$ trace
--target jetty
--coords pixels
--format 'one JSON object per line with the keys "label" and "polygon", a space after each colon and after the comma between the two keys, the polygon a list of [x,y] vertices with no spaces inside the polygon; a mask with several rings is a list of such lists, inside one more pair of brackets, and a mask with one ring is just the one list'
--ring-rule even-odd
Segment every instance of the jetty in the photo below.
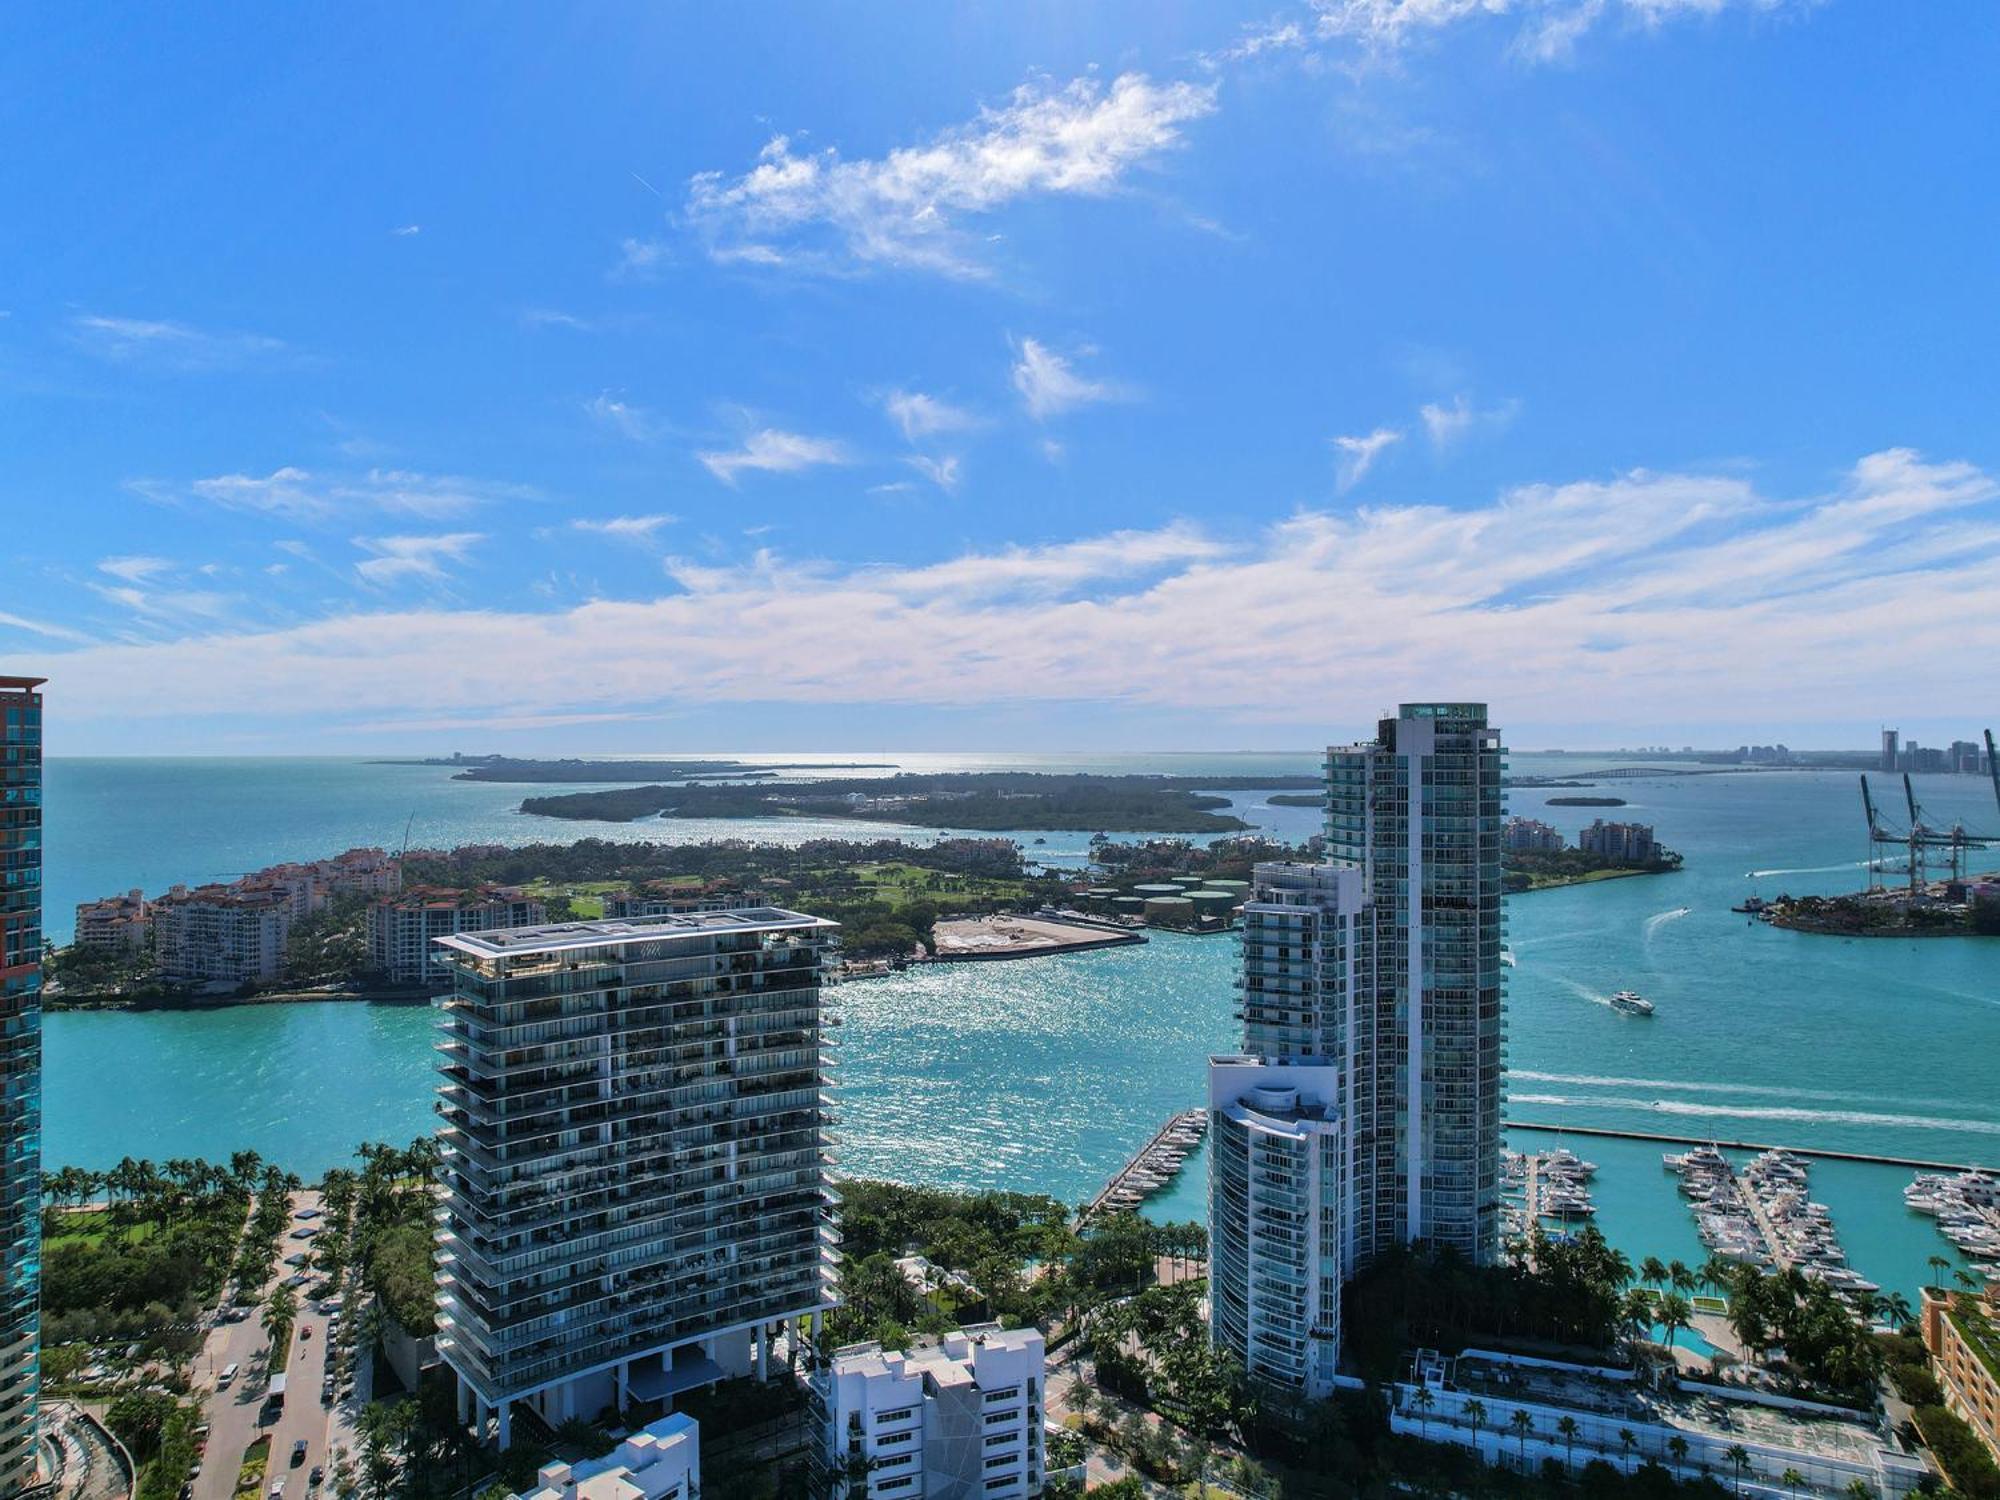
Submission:
{"label": "jetty", "polygon": [[1739,1170],[1713,1146],[1702,1146],[1681,1154],[1666,1153],[1662,1163],[1677,1174],[1696,1214],[1701,1241],[1715,1254],[1765,1269],[1795,1270],[1821,1281],[1850,1300],[1880,1289],[1848,1266],[1827,1207],[1810,1199],[1807,1164],[1800,1156],[1781,1150],[1768,1150]]}
{"label": "jetty", "polygon": [[1078,1228],[1097,1215],[1108,1212],[1135,1211],[1146,1197],[1169,1184],[1202,1140],[1208,1127],[1208,1114],[1202,1109],[1189,1109],[1172,1116],[1124,1165],[1079,1215]]}
{"label": "jetty", "polygon": [[1525,1239],[1547,1219],[1565,1225],[1596,1214],[1588,1183],[1597,1171],[1596,1164],[1581,1159],[1561,1146],[1549,1152],[1529,1153],[1502,1152],[1503,1206],[1506,1232],[1510,1239]]}
{"label": "jetty", "polygon": [[1910,1168],[1935,1172],[1969,1173],[1983,1170],[1974,1165],[1801,1146],[1652,1132],[1635,1131],[1587,1125],[1561,1124],[1506,1119],[1502,1121],[1503,1129],[1686,1145],[1708,1145],[1726,1149],[1757,1152],[1780,1151],[1799,1156]]}

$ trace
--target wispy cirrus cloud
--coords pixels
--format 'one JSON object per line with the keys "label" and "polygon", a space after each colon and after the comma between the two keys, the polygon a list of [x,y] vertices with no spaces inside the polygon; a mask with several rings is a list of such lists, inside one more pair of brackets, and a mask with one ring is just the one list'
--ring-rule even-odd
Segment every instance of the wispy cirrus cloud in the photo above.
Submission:
{"label": "wispy cirrus cloud", "polygon": [[[991,547],[917,566],[841,565],[762,553],[739,565],[676,568],[670,595],[589,601],[550,611],[434,607],[346,613],[283,629],[180,631],[170,640],[0,655],[0,671],[60,668],[68,702],[103,724],[186,717],[193,702],[218,719],[376,720],[389,715],[623,712],[665,703],[1066,704],[1109,701],[1268,718],[1300,712],[1271,682],[1311,682],[1312,714],[1339,721],[1423,685],[1504,705],[1508,722],[1571,722],[1580,697],[1606,730],[1683,723],[1850,722],[1854,702],[1944,700],[1985,679],[2000,647],[2000,614],[1967,610],[1938,632],[1935,600],[2000,598],[2000,484],[1982,468],[1894,448],[1865,456],[1822,493],[1769,495],[1743,476],[1635,471],[1580,482],[1516,487],[1472,506],[1400,505],[1296,513],[1249,535],[1221,536],[1191,525],[1093,535],[1037,547]],[[1229,631],[1189,632],[1188,620],[1226,617]]]}
{"label": "wispy cirrus cloud", "polygon": [[938,488],[948,493],[955,492],[961,479],[961,458],[955,454],[936,457],[918,454],[906,456],[905,462]]}
{"label": "wispy cirrus cloud", "polygon": [[915,442],[933,435],[966,431],[978,426],[978,419],[972,412],[926,393],[895,389],[882,396],[883,409],[908,441]]}
{"label": "wispy cirrus cloud", "polygon": [[1419,415],[1426,434],[1434,450],[1441,452],[1451,449],[1475,434],[1504,432],[1519,415],[1520,402],[1512,398],[1483,407],[1475,405],[1467,395],[1460,393],[1448,403],[1426,403],[1420,408]]}
{"label": "wispy cirrus cloud", "polygon": [[693,177],[683,213],[714,259],[727,263],[824,269],[890,265],[963,277],[985,275],[962,224],[1033,196],[1103,196],[1118,189],[1130,172],[1180,144],[1185,126],[1217,108],[1214,87],[1125,73],[1106,86],[1087,76],[1060,85],[1040,80],[1021,85],[1001,106],[983,109],[973,120],[878,158],[845,158],[834,148],[802,153],[785,134],[772,137],[751,169],[735,177],[713,170]]}
{"label": "wispy cirrus cloud", "polygon": [[139,555],[122,555],[103,558],[97,564],[98,570],[133,584],[172,570],[175,566],[169,559]]}
{"label": "wispy cirrus cloud", "polygon": [[14,629],[50,639],[79,643],[89,643],[93,638],[85,633],[67,626],[6,611],[0,611],[0,629]]}
{"label": "wispy cirrus cloud", "polygon": [[154,365],[188,372],[231,368],[291,355],[284,341],[255,333],[209,330],[176,321],[81,313],[69,321],[71,340],[86,353],[110,362]]}
{"label": "wispy cirrus cloud", "polygon": [[677,523],[677,516],[664,513],[625,515],[601,519],[576,518],[569,523],[572,530],[632,542],[649,541],[660,529]]}
{"label": "wispy cirrus cloud", "polygon": [[356,574],[366,583],[381,586],[407,580],[444,581],[449,568],[467,560],[475,547],[487,539],[480,533],[462,532],[430,535],[395,535],[353,538],[355,546],[372,555],[355,564]]}
{"label": "wispy cirrus cloud", "polygon": [[585,412],[596,424],[634,441],[650,441],[658,434],[658,424],[651,413],[610,392],[603,392],[584,404]]}
{"label": "wispy cirrus cloud", "polygon": [[1079,373],[1069,359],[1032,338],[1022,339],[1011,372],[1012,383],[1029,415],[1039,422],[1085,405],[1121,399],[1128,394],[1125,388],[1110,380],[1089,378]]}
{"label": "wispy cirrus cloud", "polygon": [[1337,487],[1341,492],[1349,491],[1364,478],[1381,454],[1402,440],[1404,434],[1398,429],[1382,427],[1363,435],[1344,435],[1334,437],[1331,441],[1339,455]]}
{"label": "wispy cirrus cloud", "polygon": [[1630,29],[1651,31],[1682,19],[1712,19],[1731,11],[1765,15],[1811,9],[1819,0],[1310,0],[1312,40],[1351,43],[1378,57],[1398,52],[1417,42],[1442,35],[1473,22],[1501,23],[1511,27],[1510,51],[1525,60],[1545,63],[1567,60],[1583,38],[1600,27],[1621,24]]}
{"label": "wispy cirrus cloud", "polygon": [[740,448],[729,450],[710,450],[698,452],[695,457],[713,476],[733,486],[743,471],[793,473],[820,466],[845,464],[851,460],[844,446],[837,441],[767,428],[751,433]]}
{"label": "wispy cirrus cloud", "polygon": [[238,473],[211,476],[182,484],[151,479],[131,481],[129,487],[150,499],[167,504],[203,504],[295,522],[315,523],[373,513],[436,519],[501,501],[534,498],[537,492],[528,487],[451,475],[439,475],[399,469],[371,469],[359,475],[325,475],[287,464],[265,475]]}

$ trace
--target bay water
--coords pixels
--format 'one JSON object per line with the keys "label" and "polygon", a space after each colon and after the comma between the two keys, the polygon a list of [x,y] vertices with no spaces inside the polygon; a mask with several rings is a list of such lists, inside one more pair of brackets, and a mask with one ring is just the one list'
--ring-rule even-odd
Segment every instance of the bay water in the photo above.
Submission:
{"label": "bay water", "polygon": [[[1747,895],[1855,890],[1869,852],[1851,772],[1742,773],[1601,783],[1625,809],[1547,807],[1563,790],[1514,789],[1509,807],[1574,833],[1593,816],[1646,820],[1687,859],[1684,871],[1510,897],[1509,1118],[1559,1131],[1581,1126],[2000,1165],[2000,941],[1845,939],[1781,932],[1729,911]],[[919,1181],[1032,1189],[1083,1200],[1174,1110],[1201,1102],[1205,1056],[1235,1047],[1233,938],[1155,933],[1148,945],[1001,964],[932,967],[837,988],[841,1171]],[[44,1161],[102,1167],[128,1155],[221,1157],[246,1146],[309,1175],[346,1159],[362,1139],[403,1139],[433,1129],[430,1008],[325,1003],[149,1013],[52,1013],[45,1018]],[[130,887],[224,878],[278,859],[319,856],[357,843],[431,845],[615,839],[940,837],[938,832],[831,821],[559,823],[518,813],[524,787],[452,781],[449,769],[340,760],[103,759],[49,763],[48,928],[65,934],[74,901]],[[1898,1199],[1909,1170],[1827,1161],[1813,1166],[1814,1194],[1830,1206],[1853,1263],[1872,1278],[1913,1295],[1928,1256],[1950,1248]],[[1654,1143],[1515,1130],[1518,1146],[1565,1142],[1598,1164],[1599,1223],[1629,1254],[1698,1259],[1700,1246]],[[762,759],[893,760],[909,769],[1142,770],[1201,775],[1311,774],[1316,756],[840,756]],[[1990,784],[1972,777],[1918,778],[1932,820],[2000,826]],[[1229,793],[1246,821],[1293,840],[1314,831],[1318,813]],[[1086,833],[1015,833],[1033,857],[1070,867],[1087,859]],[[1200,1161],[1149,1207],[1159,1217],[1202,1217]],[[1599,761],[1515,754],[1515,774],[1586,771]],[[1611,1011],[1608,995],[1629,987],[1656,1002],[1650,1021]]]}

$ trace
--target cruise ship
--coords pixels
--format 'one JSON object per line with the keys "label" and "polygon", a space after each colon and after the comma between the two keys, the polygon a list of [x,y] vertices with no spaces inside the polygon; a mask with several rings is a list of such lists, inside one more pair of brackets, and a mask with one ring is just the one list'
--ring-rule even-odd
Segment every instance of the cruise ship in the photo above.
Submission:
{"label": "cruise ship", "polygon": [[1616,1010],[1622,1013],[1637,1016],[1651,1016],[1654,1012],[1654,1004],[1633,991],[1621,990],[1612,996],[1609,1004]]}

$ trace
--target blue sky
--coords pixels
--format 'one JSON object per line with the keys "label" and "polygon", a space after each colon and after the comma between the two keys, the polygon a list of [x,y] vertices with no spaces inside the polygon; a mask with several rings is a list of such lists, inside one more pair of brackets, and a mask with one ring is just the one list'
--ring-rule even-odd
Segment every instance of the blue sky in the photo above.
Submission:
{"label": "blue sky", "polygon": [[1993,113],[2000,16],[1988,6],[1689,0],[1324,0],[1296,6],[394,7],[142,11],[23,5],[0,15],[0,669],[51,676],[51,745],[64,752],[1294,747],[1346,736],[1398,698],[1483,696],[1519,744],[1868,743],[1883,720],[1933,741],[1977,728],[2000,640]]}

